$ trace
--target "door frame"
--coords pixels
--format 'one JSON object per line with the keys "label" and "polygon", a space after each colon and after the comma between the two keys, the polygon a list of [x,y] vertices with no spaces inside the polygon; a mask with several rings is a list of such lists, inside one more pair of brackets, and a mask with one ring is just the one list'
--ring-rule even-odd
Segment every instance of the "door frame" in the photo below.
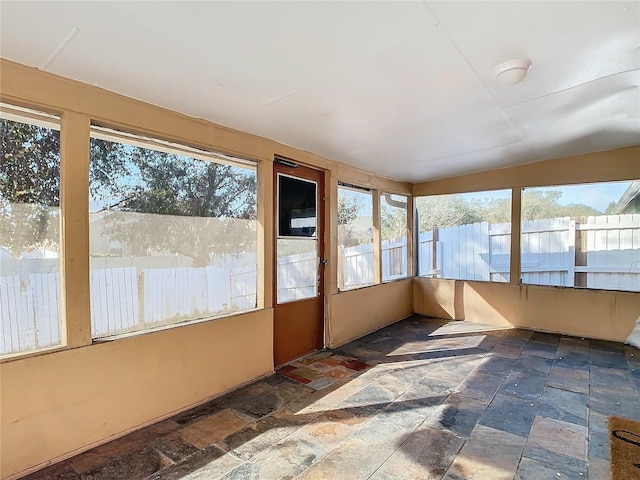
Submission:
{"label": "door frame", "polygon": [[[301,164],[293,160],[278,155],[274,157],[273,179],[273,242],[272,297],[274,329],[273,350],[274,364],[276,368],[325,347],[326,333],[325,335],[326,321],[325,295],[327,286],[325,277],[327,252],[326,247],[326,224],[325,220],[326,210],[326,171],[317,167]],[[311,298],[291,301],[279,304],[277,300],[278,292],[278,273],[279,193],[279,174],[299,179],[312,181],[316,183],[316,233],[318,265],[317,295]],[[319,325],[316,325],[317,330],[314,347],[308,351],[301,351],[293,357],[283,360],[281,354],[277,351],[279,339],[277,338],[279,317],[283,310],[299,311],[306,307],[305,303],[309,304],[316,303],[317,313],[319,317]]]}

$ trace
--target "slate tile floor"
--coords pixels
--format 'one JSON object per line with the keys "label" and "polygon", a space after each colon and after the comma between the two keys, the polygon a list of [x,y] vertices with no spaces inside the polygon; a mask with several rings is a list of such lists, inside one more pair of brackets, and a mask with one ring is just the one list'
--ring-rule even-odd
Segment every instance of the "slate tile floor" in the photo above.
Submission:
{"label": "slate tile floor", "polygon": [[618,415],[640,420],[640,350],[621,344],[461,322],[449,322],[414,316],[346,345],[337,352],[373,364],[373,368],[317,391],[276,374],[191,410],[29,476],[28,479],[157,479],[368,479],[383,480],[432,478],[449,480],[502,479],[609,479],[608,415]]}

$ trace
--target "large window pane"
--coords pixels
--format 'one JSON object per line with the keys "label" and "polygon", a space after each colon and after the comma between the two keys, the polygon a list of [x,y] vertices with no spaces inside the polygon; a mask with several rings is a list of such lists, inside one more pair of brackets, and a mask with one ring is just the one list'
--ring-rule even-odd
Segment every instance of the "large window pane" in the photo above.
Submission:
{"label": "large window pane", "polygon": [[506,190],[472,193],[420,197],[416,199],[417,212],[419,221],[418,266],[419,275],[437,278],[505,282],[509,281],[511,229],[511,190]]}
{"label": "large window pane", "polygon": [[407,277],[407,197],[394,194],[382,193],[380,202],[381,216],[381,239],[382,247],[381,251],[382,267],[382,281],[386,281]]}
{"label": "large window pane", "polygon": [[3,109],[0,124],[0,315],[1,322],[0,343],[0,355],[28,351],[61,344],[60,279],[60,150],[58,118],[32,113],[30,119],[22,118]]}
{"label": "large window pane", "polygon": [[374,281],[373,223],[373,199],[370,191],[351,186],[341,184],[338,189],[338,290],[347,290],[372,285]]}
{"label": "large window pane", "polygon": [[256,174],[254,166],[224,162],[203,152],[182,151],[153,144],[146,146],[143,140],[111,140],[107,134],[95,131],[91,138],[90,201],[91,308],[93,337],[101,337],[236,312],[256,307],[257,259]]}
{"label": "large window pane", "polygon": [[640,291],[640,181],[628,181],[524,189],[522,202],[521,265],[523,283],[531,284],[618,290]]}

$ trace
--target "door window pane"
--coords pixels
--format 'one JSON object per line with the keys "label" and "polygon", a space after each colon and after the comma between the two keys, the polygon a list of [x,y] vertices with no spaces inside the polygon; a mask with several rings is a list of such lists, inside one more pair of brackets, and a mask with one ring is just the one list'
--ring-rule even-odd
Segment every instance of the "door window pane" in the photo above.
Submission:
{"label": "door window pane", "polygon": [[380,202],[381,214],[381,235],[382,281],[386,281],[407,277],[407,197],[394,194],[382,193]]}
{"label": "door window pane", "polygon": [[617,290],[640,291],[640,181],[626,181],[524,189],[522,201],[521,262],[522,282],[530,284]]}
{"label": "door window pane", "polygon": [[277,243],[277,302],[282,303],[316,297],[318,293],[318,262],[317,241],[313,239],[278,238]]}
{"label": "door window pane", "polygon": [[278,237],[292,237],[316,237],[317,220],[316,216],[317,206],[317,186],[315,182],[309,181],[278,174]]}
{"label": "door window pane", "polygon": [[256,167],[204,152],[180,149],[137,137],[127,141],[124,133],[114,139],[96,128],[91,138],[90,219],[91,310],[93,337],[101,337],[238,312],[256,307],[257,270]]}
{"label": "door window pane", "polygon": [[316,297],[318,293],[318,273],[319,264],[318,247],[316,235],[317,225],[317,182],[296,178],[278,173],[277,189],[278,207],[277,215],[278,235],[276,246],[277,256],[277,292],[276,299],[277,303],[282,303]]}
{"label": "door window pane", "polygon": [[345,290],[362,287],[374,284],[373,219],[373,200],[371,192],[363,189],[340,185],[338,191],[338,289]]}
{"label": "door window pane", "polygon": [[502,190],[420,197],[415,200],[419,224],[418,259],[418,275],[436,278],[505,282],[509,282],[511,237],[511,190]]}
{"label": "door window pane", "polygon": [[60,159],[59,122],[57,118],[33,112],[29,119],[13,115],[9,109],[2,111],[0,122],[0,317],[1,324],[0,341],[0,355],[30,351],[61,344],[60,277]]}

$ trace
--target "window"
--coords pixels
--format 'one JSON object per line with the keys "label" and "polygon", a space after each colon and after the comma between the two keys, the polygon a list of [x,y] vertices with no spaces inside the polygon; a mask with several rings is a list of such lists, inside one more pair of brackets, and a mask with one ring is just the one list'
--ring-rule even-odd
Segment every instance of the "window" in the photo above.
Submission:
{"label": "window", "polygon": [[369,190],[361,187],[340,183],[338,189],[338,290],[346,290],[368,286],[374,284],[374,254],[373,231],[373,197]]}
{"label": "window", "polygon": [[8,106],[2,106],[0,121],[1,136],[0,145],[0,319],[2,329],[0,335],[0,355],[30,351],[61,344],[60,225],[60,149],[59,118]]}
{"label": "window", "polygon": [[251,162],[93,127],[90,147],[90,268],[92,333],[94,338],[238,312],[256,307],[257,272],[256,169]]}
{"label": "window", "polygon": [[511,230],[511,190],[501,190],[472,193],[430,196],[417,198],[416,203],[419,226],[418,256],[419,262],[419,275],[437,278],[505,282],[509,282]]}
{"label": "window", "polygon": [[382,193],[380,202],[381,218],[381,236],[382,282],[407,277],[407,197],[400,195],[386,193]]}
{"label": "window", "polygon": [[521,263],[522,282],[528,284],[620,290],[640,291],[640,181],[627,181],[524,189],[522,200]]}

